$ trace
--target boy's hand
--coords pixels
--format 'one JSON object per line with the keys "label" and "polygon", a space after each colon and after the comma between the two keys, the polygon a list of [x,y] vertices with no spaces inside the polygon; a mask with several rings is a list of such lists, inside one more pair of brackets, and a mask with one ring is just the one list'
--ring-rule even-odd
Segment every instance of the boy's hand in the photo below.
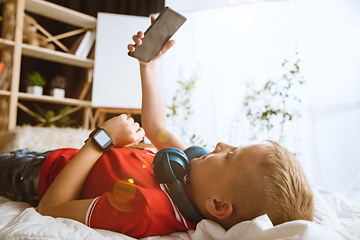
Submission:
{"label": "boy's hand", "polygon": [[[144,62],[139,60],[140,64],[142,65],[146,65],[158,59],[163,55],[175,44],[175,40],[169,40],[163,47],[155,57],[148,63]],[[140,31],[137,33],[138,34],[133,36],[133,40],[135,44],[136,45],[140,45],[142,44],[142,40],[144,37],[144,33]],[[130,52],[134,52],[135,50],[135,49],[134,45],[130,44],[128,45],[128,49]],[[152,24],[155,20],[155,16],[151,16],[151,22]]]}
{"label": "boy's hand", "polygon": [[138,144],[143,138],[145,134],[144,130],[140,127],[139,123],[135,122],[133,118],[128,118],[126,114],[121,114],[120,116],[114,117],[103,123],[101,127],[105,129],[110,135],[113,139],[114,145],[116,147],[125,147],[134,146]]}

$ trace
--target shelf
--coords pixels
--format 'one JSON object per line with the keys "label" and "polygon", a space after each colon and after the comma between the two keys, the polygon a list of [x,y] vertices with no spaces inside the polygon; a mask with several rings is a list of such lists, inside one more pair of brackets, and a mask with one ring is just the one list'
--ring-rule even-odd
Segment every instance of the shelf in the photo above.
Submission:
{"label": "shelf", "polygon": [[101,113],[113,113],[117,114],[121,113],[132,114],[141,115],[141,109],[137,109],[123,108],[113,108],[99,107],[98,110]]}
{"label": "shelf", "polygon": [[[94,60],[92,59],[86,58],[82,58],[78,57],[73,54],[66,53],[49,49],[39,47],[26,44],[22,43],[22,54],[26,56],[37,58],[49,61],[56,62],[73,66],[81,67],[86,68],[90,68],[94,66]],[[0,50],[6,49],[7,48],[14,47],[14,42],[6,39],[0,38]]]}
{"label": "shelf", "polygon": [[0,50],[3,50],[7,48],[14,47],[14,42],[11,40],[0,38]]}
{"label": "shelf", "polygon": [[[57,104],[70,105],[78,106],[91,107],[91,101],[81,100],[69,98],[63,98],[63,99],[45,95],[39,96],[22,92],[19,92],[18,95],[20,100],[27,100],[41,102],[53,103]],[[1,91],[0,93],[1,95]]]}
{"label": "shelf", "polygon": [[34,101],[51,103],[69,105],[74,105],[87,107],[91,107],[91,101],[82,100],[67,98],[63,98],[63,99],[45,95],[39,96],[31,94],[20,92],[19,93],[19,99],[25,100],[29,100]]}
{"label": "shelf", "polygon": [[83,58],[78,57],[72,54],[62,52],[44,48],[39,47],[30,45],[28,44],[22,44],[22,51],[23,55],[50,61],[79,67],[88,68],[93,67],[94,65],[94,61],[93,59]]}
{"label": "shelf", "polygon": [[96,18],[76,11],[42,0],[25,0],[25,10],[54,20],[76,26],[84,28],[89,28],[91,29],[96,28]]}
{"label": "shelf", "polygon": [[[27,93],[21,92],[19,92],[18,95],[19,99],[23,100],[27,100],[40,102],[44,102],[57,104],[70,105],[87,107],[91,107],[91,101],[81,100],[69,98],[56,98],[52,96],[45,95],[39,96]],[[0,96],[10,97],[10,91],[0,90]]]}
{"label": "shelf", "polygon": [[10,94],[10,91],[2,90],[0,90],[0,96],[8,96],[9,98]]}

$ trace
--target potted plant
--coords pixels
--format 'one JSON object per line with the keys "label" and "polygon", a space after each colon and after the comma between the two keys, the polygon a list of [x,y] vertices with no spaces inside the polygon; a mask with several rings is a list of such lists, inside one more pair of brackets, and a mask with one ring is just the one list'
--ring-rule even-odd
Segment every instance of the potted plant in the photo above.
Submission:
{"label": "potted plant", "polygon": [[45,121],[43,121],[38,125],[46,127],[54,126],[59,127],[67,127],[72,125],[76,123],[77,122],[75,119],[71,119],[69,115],[70,113],[71,108],[70,106],[66,106],[63,108],[59,110],[57,114],[54,110],[45,110],[38,104],[34,103],[35,109],[36,107],[37,112],[34,116],[37,120],[41,121],[41,119]]}
{"label": "potted plant", "polygon": [[65,89],[67,84],[66,83],[66,78],[62,76],[57,75],[52,79],[51,84],[50,95],[55,97],[58,98],[64,98],[65,96]]}
{"label": "potted plant", "polygon": [[31,93],[37,95],[42,95],[43,91],[43,87],[46,83],[45,78],[41,76],[39,72],[35,71],[32,72],[27,74],[26,78],[25,79],[25,83],[27,86],[27,93]]}

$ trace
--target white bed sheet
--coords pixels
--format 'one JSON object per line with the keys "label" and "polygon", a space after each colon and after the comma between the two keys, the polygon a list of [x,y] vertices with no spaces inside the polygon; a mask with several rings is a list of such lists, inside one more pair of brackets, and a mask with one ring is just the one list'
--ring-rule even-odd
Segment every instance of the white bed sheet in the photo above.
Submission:
{"label": "white bed sheet", "polygon": [[[317,187],[313,187],[313,191],[315,196],[315,207],[316,209],[314,222],[302,221],[294,221],[282,224],[274,227],[266,214],[253,220],[240,223],[227,231],[217,224],[209,220],[204,220],[199,223],[196,230],[191,230],[187,232],[179,232],[164,236],[158,236],[143,238],[149,240],[157,239],[162,240],[194,240],[203,239],[210,240],[215,239],[228,240],[232,239],[247,240],[273,240],[277,239],[316,240],[322,239],[327,240],[340,240],[338,239],[351,240],[360,239],[360,203],[354,202],[334,192],[325,190]],[[54,218],[40,215],[36,210],[25,203],[13,202],[3,197],[0,197],[0,239],[12,240],[13,239],[41,240],[48,239],[54,240],[67,239],[92,239],[127,240],[134,239],[122,234],[104,230],[92,229],[76,221],[62,218]]]}

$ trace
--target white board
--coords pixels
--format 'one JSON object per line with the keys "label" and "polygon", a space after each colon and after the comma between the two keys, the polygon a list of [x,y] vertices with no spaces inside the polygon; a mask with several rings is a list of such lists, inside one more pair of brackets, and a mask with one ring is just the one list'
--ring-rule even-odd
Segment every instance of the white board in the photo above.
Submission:
{"label": "white board", "polygon": [[150,18],[146,17],[131,16],[118,14],[102,13],[98,13],[97,28],[95,50],[94,76],[92,94],[92,107],[99,107],[128,108],[133,108],[137,109],[141,108],[141,86],[138,60],[128,56],[127,44],[133,43],[132,36],[136,34],[139,30],[145,31],[150,24]]}

